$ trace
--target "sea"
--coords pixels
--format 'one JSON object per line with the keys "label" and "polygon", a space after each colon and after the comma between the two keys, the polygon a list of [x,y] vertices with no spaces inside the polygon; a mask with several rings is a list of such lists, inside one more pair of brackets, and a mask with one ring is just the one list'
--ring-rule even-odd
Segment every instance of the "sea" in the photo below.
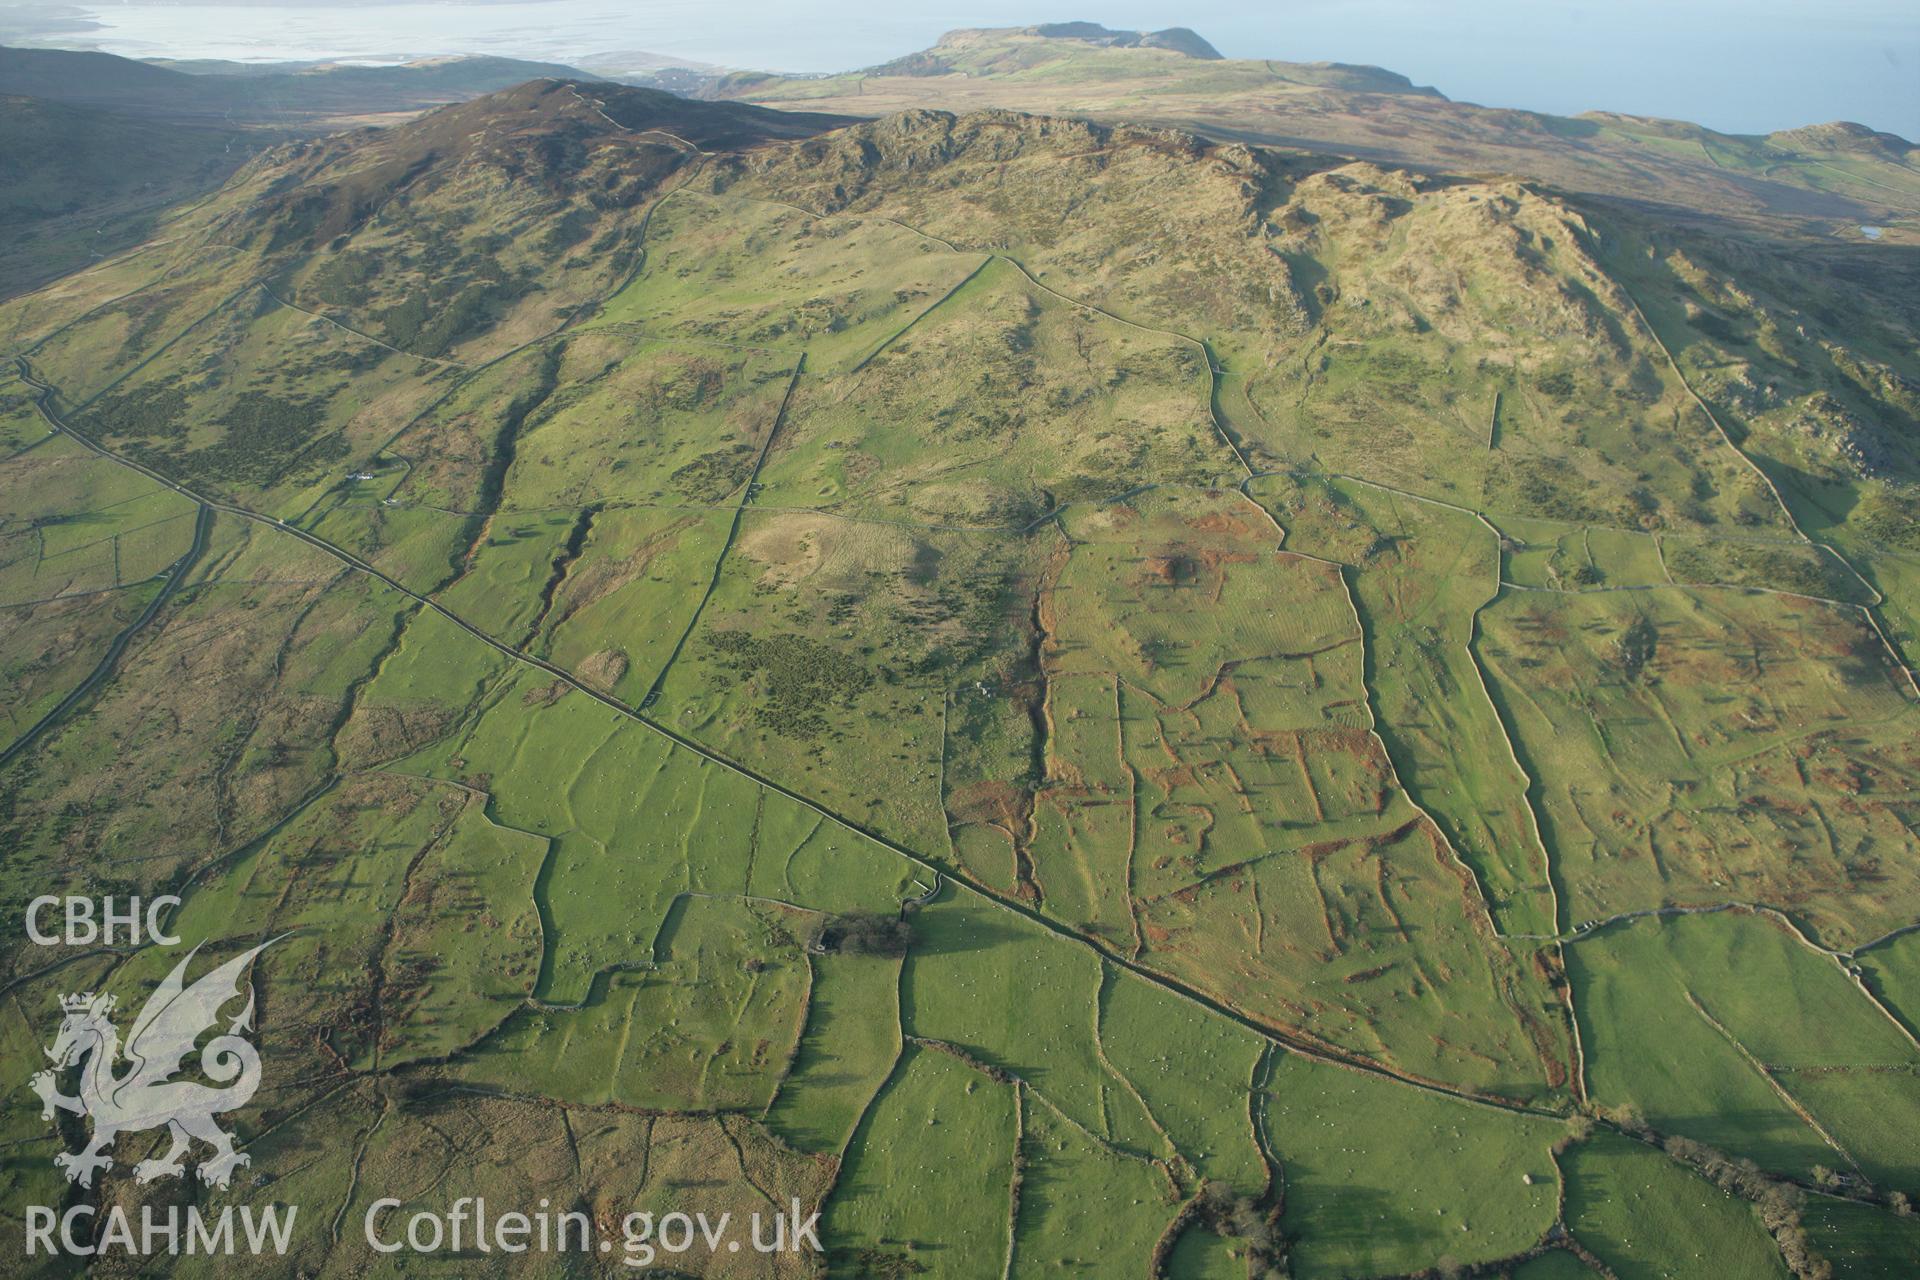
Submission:
{"label": "sea", "polygon": [[489,54],[597,67],[643,67],[642,51],[673,63],[825,74],[865,67],[929,46],[948,28],[1091,19],[1116,28],[1192,27],[1229,57],[1383,65],[1462,100],[1570,114],[1597,109],[1692,120],[1727,132],[1757,133],[1844,118],[1913,137],[1920,135],[1920,4],[1900,0],[1565,0],[1077,0],[1063,13],[1054,0],[509,0],[498,2],[225,3],[0,2],[0,32],[23,29],[8,14],[68,15],[72,28],[13,38],[18,43],[95,48],[137,58],[381,62],[451,54]]}

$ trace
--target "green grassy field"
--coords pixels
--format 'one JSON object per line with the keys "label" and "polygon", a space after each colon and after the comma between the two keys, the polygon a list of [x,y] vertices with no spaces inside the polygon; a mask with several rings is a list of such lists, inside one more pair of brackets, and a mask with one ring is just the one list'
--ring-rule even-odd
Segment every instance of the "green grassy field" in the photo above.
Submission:
{"label": "green grassy field", "polygon": [[1566,1251],[1554,1249],[1533,1258],[1513,1269],[1512,1274],[1514,1280],[1584,1280],[1594,1274],[1593,1270],[1581,1259]]}
{"label": "green grassy field", "polygon": [[[1154,1122],[1168,1137],[1173,1156],[1203,1177],[1223,1183],[1242,1195],[1259,1195],[1269,1187],[1273,1174],[1256,1125],[1264,1102],[1255,1091],[1267,1048],[1250,1032],[1227,1023],[1144,982],[1109,972],[1101,990],[1099,1041],[1105,1061],[1147,1098]],[[1237,1109],[1222,1102],[1245,1094],[1246,1107]]]}
{"label": "green grassy field", "polygon": [[1913,934],[1904,934],[1861,956],[1862,967],[1878,994],[1911,1033],[1920,1027],[1920,939]]}
{"label": "green grassy field", "polygon": [[1016,1101],[1012,1087],[989,1080],[946,1054],[910,1048],[862,1121],[856,1137],[856,1151],[841,1179],[825,1225],[836,1241],[836,1268],[850,1275],[871,1274],[889,1259],[906,1259],[910,1273],[959,1277],[992,1274],[1007,1258],[1016,1144]]}
{"label": "green grassy field", "polygon": [[1621,1278],[1716,1273],[1758,1277],[1785,1277],[1787,1273],[1751,1207],[1669,1162],[1660,1153],[1622,1138],[1604,1137],[1564,1157],[1568,1224],[1577,1238]]}
{"label": "green grassy field", "polygon": [[1175,1210],[1172,1187],[1160,1169],[1145,1160],[1121,1154],[1100,1143],[1049,1106],[1023,1094],[1019,1205],[1015,1223],[1014,1273],[1037,1275],[1111,1275],[1151,1252]]}
{"label": "green grassy field", "polygon": [[792,1064],[766,1114],[768,1126],[799,1150],[840,1153],[851,1140],[855,1124],[891,1072],[903,1047],[897,1010],[891,1019],[881,1014],[897,1003],[901,967],[895,958],[861,954],[811,956],[813,975],[809,997],[807,1025]]}
{"label": "green grassy field", "polygon": [[[1563,1130],[1554,1121],[1516,1117],[1476,1105],[1409,1091],[1364,1075],[1282,1054],[1268,1088],[1267,1126],[1285,1168],[1288,1187],[1283,1225],[1300,1243],[1294,1253],[1295,1273],[1306,1277],[1396,1274],[1444,1259],[1466,1265],[1513,1256],[1535,1243],[1555,1220],[1557,1177],[1549,1147]],[[1410,1175],[1411,1171],[1436,1167],[1449,1169],[1445,1180]]]}
{"label": "green grassy field", "polygon": [[1836,1275],[1871,1280],[1909,1275],[1920,1262],[1920,1225],[1911,1218],[1900,1218],[1842,1200],[1820,1198],[1810,1202],[1806,1215],[1808,1230],[1817,1248],[1834,1264]]}
{"label": "green grassy field", "polygon": [[1589,1086],[1597,1102],[1632,1105],[1661,1131],[1684,1130],[1709,1143],[1805,1180],[1816,1165],[1848,1169],[1891,1188],[1909,1186],[1918,1172],[1901,1134],[1909,1126],[1920,1055],[1906,1033],[1852,983],[1840,966],[1808,949],[1774,922],[1747,916],[1724,915],[1631,923],[1607,929],[1567,948],[1589,1059]]}
{"label": "green grassy field", "polygon": [[1494,703],[1482,694],[1484,680],[1473,653],[1478,611],[1494,597],[1502,563],[1497,535],[1466,512],[1334,478],[1269,476],[1249,487],[1285,526],[1288,548],[1335,562],[1350,571],[1354,604],[1361,622],[1379,727],[1403,786],[1438,821],[1481,882],[1490,909],[1505,928],[1516,933],[1551,933],[1557,929],[1555,896],[1527,790]]}
{"label": "green grassy field", "polygon": [[[1888,802],[1910,765],[1914,703],[1882,659],[1877,639],[1856,613],[1814,601],[1673,588],[1641,592],[1505,597],[1483,613],[1483,651],[1498,699],[1510,709],[1517,745],[1541,778],[1543,826],[1558,852],[1570,923],[1646,907],[1738,901],[1774,903],[1802,915],[1830,946],[1864,941],[1904,921],[1914,896],[1902,870],[1913,836]],[[1829,778],[1868,773],[1887,778],[1890,788],[1838,804],[1822,797]]]}

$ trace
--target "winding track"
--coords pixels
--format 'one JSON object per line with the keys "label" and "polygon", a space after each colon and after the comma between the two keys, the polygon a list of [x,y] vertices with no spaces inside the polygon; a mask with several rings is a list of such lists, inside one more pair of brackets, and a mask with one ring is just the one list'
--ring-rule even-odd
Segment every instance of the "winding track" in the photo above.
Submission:
{"label": "winding track", "polygon": [[238,504],[205,495],[136,460],[115,452],[68,424],[56,410],[57,388],[39,379],[24,355],[15,357],[21,379],[37,392],[36,408],[48,425],[97,455],[195,502],[209,515],[216,512],[272,529],[298,540],[434,612],[481,643],[513,661],[541,671],[619,715],[643,725],[679,747],[791,801],[932,873],[937,874],[1056,937],[1083,946],[1101,959],[1303,1057],[1371,1075],[1437,1095],[1516,1114],[1558,1118],[1563,1112],[1510,1099],[1486,1096],[1404,1072],[1265,1023],[1185,983],[1142,964],[1002,893],[933,861],[877,831],[686,736],[644,712],[590,686],[564,668],[501,641],[442,604],[410,588],[361,557],[313,533]]}
{"label": "winding track", "polygon": [[1899,668],[1912,695],[1920,700],[1920,681],[1874,610],[1885,603],[1885,596],[1831,543],[1814,538],[1806,533],[1780,488],[1755,458],[1742,449],[1679,364],[1672,350],[1634,294],[1622,280],[1616,282],[1640,323],[1664,357],[1671,371],[1692,401],[1708,419],[1724,444],[1760,481],[1773,498],[1792,533],[1806,545],[1828,554],[1868,592],[1871,602],[1857,606]]}
{"label": "winding track", "polygon": [[806,357],[803,351],[796,360],[780,403],[750,472],[741,489],[739,501],[735,504],[727,535],[716,557],[712,574],[700,599],[691,613],[686,627],[667,656],[641,703],[642,708],[650,706],[659,696],[669,673],[696,628],[705,608],[719,584],[726,560],[738,538],[746,509],[752,502],[762,470],[781,427],[787,416],[794,392],[804,371]]}
{"label": "winding track", "polygon": [[[168,570],[165,584],[139,616],[116,635],[103,656],[89,674],[39,720],[0,752],[0,766],[4,766],[67,716],[90,693],[111,676],[132,640],[149,625],[184,582],[187,575],[203,554],[212,521],[212,511],[202,503],[197,510],[193,538],[189,548]],[[39,392],[43,401],[50,392],[43,385],[27,379]]]}
{"label": "winding track", "polygon": [[[567,670],[498,639],[428,597],[413,590],[342,547],[285,521],[235,504],[203,495],[132,459],[116,454],[60,419],[55,404],[57,389],[36,377],[25,355],[16,357],[21,378],[38,393],[35,406],[50,426],[103,458],[130,469],[196,503],[200,511],[196,527],[196,550],[176,564],[168,587],[135,625],[123,634],[101,666],[55,710],[62,715],[105,676],[135,631],[145,624],[178,585],[198,553],[215,511],[274,528],[306,543],[353,569],[376,579],[425,608],[433,610],[477,640],[514,661],[542,671],[623,716],[636,721],[687,750],[780,795],[922,867],[936,878],[942,874],[988,901],[1023,918],[1062,939],[1078,942],[1110,963],[1236,1023],[1273,1044],[1313,1059],[1386,1078],[1410,1087],[1508,1111],[1537,1115],[1559,1115],[1556,1111],[1509,1100],[1483,1096],[1395,1070],[1368,1059],[1349,1054],[1335,1046],[1307,1039],[1265,1024],[1179,981],[1108,949],[1103,943],[963,875],[945,868],[885,836],[685,736],[645,713],[644,708],[657,692],[667,670],[665,666],[641,708],[634,708],[584,684]],[[1223,419],[1217,401],[1219,369],[1210,347],[1202,340],[1183,333],[1140,324],[1098,306],[1066,295],[1039,280],[1022,262],[1006,254],[988,253],[966,280],[997,258],[1009,263],[1030,285],[1062,302],[1138,330],[1174,338],[1198,348],[1208,369],[1209,415],[1217,433],[1245,473],[1240,490],[1265,473],[1252,465]],[[1669,364],[1698,406],[1706,413],[1728,447],[1757,474],[1776,499],[1799,542],[1825,551],[1839,562],[1880,602],[1880,593],[1832,547],[1809,537],[1798,525],[1779,490],[1756,462],[1736,446],[1716,417],[1682,373],[1661,336],[1629,294],[1643,326],[1666,355]],[[1560,944],[1575,941],[1607,925],[1646,915],[1693,914],[1732,910],[1747,910],[1778,917],[1800,941],[1844,966],[1854,953],[1835,952],[1809,939],[1785,914],[1761,904],[1727,903],[1694,908],[1657,908],[1608,919],[1597,926],[1578,928],[1537,940]],[[1480,512],[1440,500],[1354,477],[1343,478],[1445,507],[1476,518],[1498,537],[1498,532]],[[671,138],[698,158],[687,178],[651,204],[642,223],[642,236],[657,206],[696,178],[708,153],[678,138]],[[1915,676],[1879,625],[1870,605],[1851,604],[1861,609],[1912,687]],[[320,313],[310,312],[274,295],[265,284],[256,282],[244,288],[259,287],[272,301],[336,325],[357,336],[377,341]],[[845,213],[845,217],[871,216],[941,244],[955,252],[967,252],[948,241],[893,218]],[[514,351],[559,336],[572,327],[589,308],[577,307],[555,332],[533,340]],[[786,410],[785,398],[755,466],[756,478]],[[0,764],[15,754],[46,726],[44,721],[0,755]],[[468,375],[495,364],[513,351],[475,368],[448,361],[432,362],[467,369]],[[735,531],[752,492],[751,480],[735,510]],[[781,201],[766,201],[822,218],[833,217]],[[1856,950],[1864,950],[1920,926],[1916,923]],[[892,342],[890,338],[861,362],[866,363]],[[1496,593],[1507,588],[1525,589],[1503,581],[1496,583]],[[789,400],[800,371],[797,366],[786,395]],[[631,274],[636,276],[645,263],[644,251]],[[396,434],[395,439],[413,425],[411,421]],[[924,318],[924,313],[910,322],[909,327]],[[1852,602],[1829,601],[1843,606]],[[930,310],[947,300],[943,297]],[[412,355],[389,347],[398,354]],[[1531,938],[1536,935],[1512,935]]]}

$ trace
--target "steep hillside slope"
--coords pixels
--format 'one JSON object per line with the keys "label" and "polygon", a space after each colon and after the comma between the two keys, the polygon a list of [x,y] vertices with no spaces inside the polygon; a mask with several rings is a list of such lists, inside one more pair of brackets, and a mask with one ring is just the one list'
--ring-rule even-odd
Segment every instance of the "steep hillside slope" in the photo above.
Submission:
{"label": "steep hillside slope", "polygon": [[577,70],[540,63],[489,57],[441,59],[387,67],[334,66],[246,69],[229,63],[187,71],[101,53],[0,47],[0,171],[7,193],[0,201],[0,298],[123,250],[150,232],[154,216],[167,207],[211,191],[257,152],[288,138],[317,136],[371,121],[386,122],[542,78],[589,79]]}
{"label": "steep hillside slope", "polygon": [[114,253],[144,237],[158,211],[216,186],[246,159],[256,143],[234,128],[219,124],[185,125],[126,116],[34,98],[0,97],[5,126],[0,132],[0,297],[5,297]]}

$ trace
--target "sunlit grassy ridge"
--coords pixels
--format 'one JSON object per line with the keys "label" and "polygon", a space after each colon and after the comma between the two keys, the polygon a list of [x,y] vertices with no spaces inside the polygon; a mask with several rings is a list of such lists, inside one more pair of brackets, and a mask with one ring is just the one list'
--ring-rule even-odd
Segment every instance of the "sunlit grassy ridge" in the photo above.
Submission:
{"label": "sunlit grassy ridge", "polygon": [[868,69],[820,78],[743,74],[719,78],[707,93],[762,104],[865,115],[926,108],[966,112],[997,108],[1193,129],[1212,136],[1464,174],[1515,174],[1585,194],[1619,198],[1690,219],[1758,224],[1860,244],[1863,224],[1876,225],[1880,237],[1911,244],[1920,231],[1920,153],[1910,141],[1849,122],[1817,124],[1767,135],[1730,135],[1686,122],[1595,111],[1572,117],[1454,102],[1393,72],[1368,66],[1195,56],[1195,51],[1089,39],[1038,28],[951,31],[930,49]]}

